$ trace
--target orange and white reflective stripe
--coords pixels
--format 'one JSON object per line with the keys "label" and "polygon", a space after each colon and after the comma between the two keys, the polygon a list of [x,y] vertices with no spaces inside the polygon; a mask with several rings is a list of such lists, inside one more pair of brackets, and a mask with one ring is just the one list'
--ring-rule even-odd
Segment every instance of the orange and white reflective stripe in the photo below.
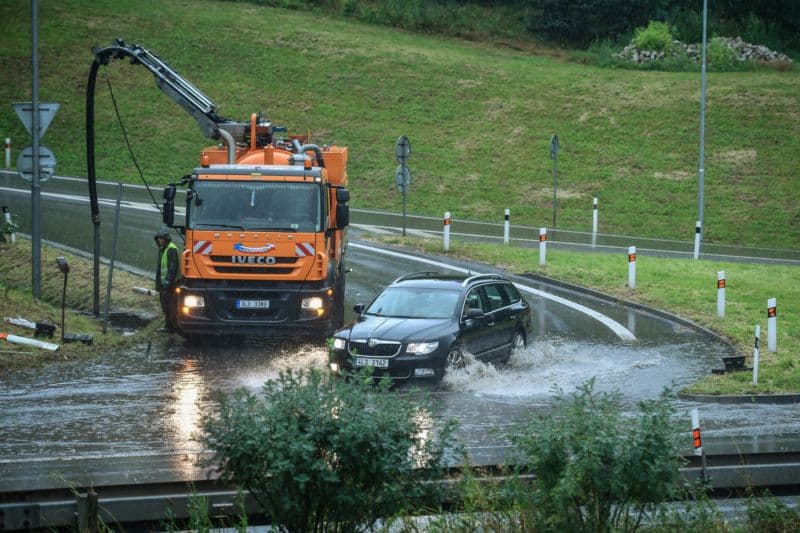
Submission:
{"label": "orange and white reflective stripe", "polygon": [[197,241],[193,247],[193,253],[201,255],[211,255],[213,247],[211,241]]}
{"label": "orange and white reflective stripe", "polygon": [[312,243],[297,243],[295,247],[295,252],[297,257],[301,257],[312,256],[315,254],[315,249]]}

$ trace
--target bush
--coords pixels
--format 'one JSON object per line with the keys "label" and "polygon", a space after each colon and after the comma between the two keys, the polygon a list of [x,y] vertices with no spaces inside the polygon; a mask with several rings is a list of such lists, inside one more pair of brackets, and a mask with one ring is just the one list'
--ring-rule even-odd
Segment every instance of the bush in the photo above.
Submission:
{"label": "bush", "polygon": [[[18,225],[16,215],[11,214],[10,220],[6,220],[4,212],[0,216],[0,242],[5,242],[10,239],[10,235],[14,233],[18,230]],[[7,235],[9,237],[7,240]]]}
{"label": "bush", "polygon": [[738,61],[736,52],[726,44],[722,38],[718,37],[713,37],[707,44],[706,54],[708,67],[716,71],[727,71],[734,70],[740,66]]}
{"label": "bush", "polygon": [[779,499],[771,498],[766,494],[764,499],[752,498],[748,501],[747,512],[747,531],[768,533],[766,532],[785,533],[800,531],[800,511],[789,507]]}
{"label": "bush", "polygon": [[639,528],[644,518],[654,519],[660,510],[660,503],[676,497],[681,489],[680,467],[683,460],[679,453],[677,438],[680,433],[671,420],[674,410],[670,393],[666,390],[659,400],[641,402],[639,406],[641,414],[636,420],[625,420],[618,407],[616,394],[593,392],[593,378],[567,397],[558,390],[553,412],[519,428],[512,440],[523,455],[522,462],[536,472],[537,480],[530,495],[531,501],[519,506],[532,515],[528,522],[538,525],[541,530],[588,531],[632,531]]}
{"label": "bush", "polygon": [[389,383],[374,385],[362,375],[345,381],[314,370],[307,373],[282,373],[278,380],[265,382],[260,397],[245,390],[222,396],[217,416],[206,417],[202,423],[206,434],[200,439],[214,454],[206,464],[216,465],[222,479],[250,491],[277,529],[285,531],[354,531],[370,529],[379,518],[393,516],[407,509],[421,507],[436,508],[439,504],[439,488],[428,481],[437,477],[443,465],[445,451],[452,443],[453,422],[446,423],[436,439],[422,421],[429,419],[427,399],[417,403],[388,392]]}
{"label": "bush", "polygon": [[654,21],[650,21],[647,27],[636,29],[633,41],[637,48],[644,50],[659,51],[668,52],[673,46],[673,39],[669,25],[664,22]]}

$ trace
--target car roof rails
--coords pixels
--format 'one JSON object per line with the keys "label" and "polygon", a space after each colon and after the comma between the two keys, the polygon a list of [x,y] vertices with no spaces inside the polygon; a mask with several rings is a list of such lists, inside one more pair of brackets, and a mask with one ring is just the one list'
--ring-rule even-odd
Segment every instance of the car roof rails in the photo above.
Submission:
{"label": "car roof rails", "polygon": [[500,275],[496,274],[477,274],[469,277],[464,280],[462,284],[465,286],[470,283],[483,279],[491,280],[489,279],[497,280],[504,279]]}
{"label": "car roof rails", "polygon": [[443,274],[437,272],[425,271],[421,271],[423,272],[418,272],[406,274],[399,277],[392,282],[393,284],[402,281],[414,279],[422,279],[430,277],[442,277]]}

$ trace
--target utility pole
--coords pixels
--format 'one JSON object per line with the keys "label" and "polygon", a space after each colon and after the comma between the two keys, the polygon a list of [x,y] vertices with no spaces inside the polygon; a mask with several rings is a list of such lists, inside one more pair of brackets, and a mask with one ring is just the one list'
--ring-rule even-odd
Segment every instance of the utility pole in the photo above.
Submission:
{"label": "utility pole", "polygon": [[41,295],[41,226],[40,195],[41,189],[40,178],[39,143],[40,134],[39,111],[39,87],[38,80],[39,76],[38,55],[38,0],[31,0],[32,54],[32,142],[32,158],[33,162],[31,188],[31,227],[32,295],[38,299]]}

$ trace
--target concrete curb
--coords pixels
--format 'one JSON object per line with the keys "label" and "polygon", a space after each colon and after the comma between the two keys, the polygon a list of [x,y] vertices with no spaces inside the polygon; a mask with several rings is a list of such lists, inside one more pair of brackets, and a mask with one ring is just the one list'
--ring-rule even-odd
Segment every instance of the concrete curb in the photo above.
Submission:
{"label": "concrete curb", "polygon": [[[697,331],[727,346],[735,354],[735,347],[729,339],[705,327],[677,315],[596,291],[592,289],[529,272],[522,274],[508,274],[512,276],[532,280],[590,296],[605,301],[639,310],[677,323]],[[800,394],[756,394],[734,395],[692,394],[678,392],[677,397],[683,400],[702,402],[714,402],[724,404],[742,404],[746,403],[765,404],[783,404],[800,403]],[[463,261],[444,256],[431,254],[407,249],[399,246],[367,241],[369,245],[382,247],[405,253],[412,256],[435,260],[460,266],[469,265]],[[484,265],[486,269],[498,272],[506,272],[490,265]]]}

